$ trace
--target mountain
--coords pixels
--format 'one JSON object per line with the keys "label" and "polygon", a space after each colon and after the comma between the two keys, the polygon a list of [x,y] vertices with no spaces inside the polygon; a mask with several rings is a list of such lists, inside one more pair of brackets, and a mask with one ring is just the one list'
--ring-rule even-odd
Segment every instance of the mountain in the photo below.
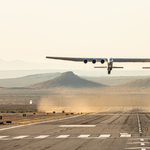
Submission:
{"label": "mountain", "polygon": [[28,86],[28,88],[45,88],[49,89],[47,88],[58,87],[66,87],[79,88],[94,87],[102,87],[106,86],[99,83],[94,82],[83,79],[79,77],[72,72],[66,72],[64,73],[63,73],[59,76],[53,79],[43,82],[35,84]]}
{"label": "mountain", "polygon": [[30,75],[22,77],[16,78],[4,79],[0,79],[0,87],[21,87],[26,86],[37,83],[49,80],[54,78],[60,75],[62,73],[46,73],[44,74],[40,74]]}
{"label": "mountain", "polygon": [[104,84],[110,86],[112,86],[122,84],[133,81],[139,79],[145,79],[150,77],[150,76],[110,76],[102,77],[104,76],[98,77],[90,77],[82,76],[83,79],[84,77],[84,79],[99,83]]}
{"label": "mountain", "polygon": [[145,78],[147,79],[140,79],[129,82],[122,84],[118,85],[118,87],[132,88],[150,88],[150,78]]}

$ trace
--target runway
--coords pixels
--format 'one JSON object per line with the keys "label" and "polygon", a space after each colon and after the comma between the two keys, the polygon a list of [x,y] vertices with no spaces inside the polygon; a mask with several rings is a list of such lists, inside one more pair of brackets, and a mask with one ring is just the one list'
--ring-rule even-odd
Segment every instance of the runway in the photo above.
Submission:
{"label": "runway", "polygon": [[150,109],[145,107],[141,108],[121,107],[108,107],[99,112],[92,113],[79,115],[64,119],[60,119],[56,120],[33,124],[20,126],[1,126],[0,131],[0,150],[46,150],[123,150],[127,149],[142,150],[146,150],[150,149]]}

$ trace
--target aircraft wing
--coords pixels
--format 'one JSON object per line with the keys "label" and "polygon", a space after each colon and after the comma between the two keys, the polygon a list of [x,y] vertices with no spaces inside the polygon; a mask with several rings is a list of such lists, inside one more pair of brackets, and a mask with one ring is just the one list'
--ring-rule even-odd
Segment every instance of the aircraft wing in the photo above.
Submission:
{"label": "aircraft wing", "polygon": [[92,62],[92,60],[96,60],[97,62],[101,62],[99,61],[103,60],[107,61],[107,58],[85,58],[71,57],[56,57],[46,56],[46,58],[51,59],[65,60],[72,61],[83,62],[85,60],[89,61],[87,62]]}
{"label": "aircraft wing", "polygon": [[[53,59],[63,60],[72,61],[83,62],[81,61],[87,60],[89,62],[93,62],[91,61],[96,60],[96,62],[101,62],[99,61],[104,60],[106,62],[109,60],[106,58],[88,58],[84,57],[86,58],[71,57],[58,57],[46,56],[46,58]],[[113,58],[113,62],[150,62],[150,58]]]}
{"label": "aircraft wing", "polygon": [[150,58],[113,58],[113,62],[150,62]]}

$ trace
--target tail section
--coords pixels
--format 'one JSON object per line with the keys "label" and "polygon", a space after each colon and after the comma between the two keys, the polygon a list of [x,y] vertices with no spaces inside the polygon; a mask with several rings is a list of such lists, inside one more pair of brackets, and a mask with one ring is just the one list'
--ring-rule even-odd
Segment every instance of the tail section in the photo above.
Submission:
{"label": "tail section", "polygon": [[150,67],[142,67],[142,69],[150,69]]}
{"label": "tail section", "polygon": [[[97,67],[93,67],[96,68],[107,68],[107,66],[95,66]],[[113,67],[111,68],[118,69],[123,69],[123,67]],[[150,70],[150,67],[149,68]]]}
{"label": "tail section", "polygon": [[113,67],[111,68],[117,68],[115,69],[119,68],[117,69],[123,69],[125,67]]}
{"label": "tail section", "polygon": [[96,68],[107,68],[107,66],[95,66],[97,67],[93,67]]}

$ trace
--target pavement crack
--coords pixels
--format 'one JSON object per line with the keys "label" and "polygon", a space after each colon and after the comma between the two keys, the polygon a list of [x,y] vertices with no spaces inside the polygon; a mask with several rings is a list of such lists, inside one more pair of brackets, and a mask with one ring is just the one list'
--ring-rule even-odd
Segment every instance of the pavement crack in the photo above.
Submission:
{"label": "pavement crack", "polygon": [[131,115],[128,115],[124,123],[125,124],[126,124],[130,116]]}
{"label": "pavement crack", "polygon": [[110,150],[112,147],[117,138],[114,138],[114,139],[111,144],[108,150]]}
{"label": "pavement crack", "polygon": [[96,118],[89,120],[91,121],[85,122],[82,124],[87,124],[94,121],[98,120],[105,117],[106,116],[97,116]]}
{"label": "pavement crack", "polygon": [[54,146],[61,143],[65,141],[67,139],[65,139],[61,141],[48,146],[42,149],[42,150],[46,150],[52,147],[53,146]]}
{"label": "pavement crack", "polygon": [[81,148],[87,143],[90,141],[87,141],[85,142],[76,148],[75,150],[79,150]]}
{"label": "pavement crack", "polygon": [[114,122],[122,116],[121,114],[120,116],[119,116],[109,123],[110,124]]}

